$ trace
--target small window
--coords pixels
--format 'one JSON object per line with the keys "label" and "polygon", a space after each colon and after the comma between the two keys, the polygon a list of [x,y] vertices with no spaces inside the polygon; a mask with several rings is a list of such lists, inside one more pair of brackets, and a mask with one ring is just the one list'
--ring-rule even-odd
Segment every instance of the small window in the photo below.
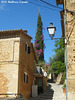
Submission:
{"label": "small window", "polygon": [[24,73],[24,83],[28,83],[28,74],[26,73]]}
{"label": "small window", "polygon": [[30,48],[26,42],[25,47],[25,49],[26,53],[30,54]]}
{"label": "small window", "polygon": [[30,54],[30,47],[28,45],[28,54]]}
{"label": "small window", "polygon": [[25,78],[26,76],[24,72],[24,74],[24,81],[25,83]]}
{"label": "small window", "polygon": [[25,50],[27,53],[27,42],[25,45]]}
{"label": "small window", "polygon": [[26,83],[28,83],[28,75],[26,75]]}

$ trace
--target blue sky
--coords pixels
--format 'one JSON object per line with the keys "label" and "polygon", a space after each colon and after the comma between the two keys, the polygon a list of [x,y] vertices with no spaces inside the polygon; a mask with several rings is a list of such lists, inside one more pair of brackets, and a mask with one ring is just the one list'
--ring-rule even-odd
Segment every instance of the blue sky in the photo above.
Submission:
{"label": "blue sky", "polygon": [[[43,3],[39,0],[28,0],[26,1],[31,1],[35,3],[39,4],[43,6],[49,7],[56,10],[52,10],[47,8],[42,7],[29,3],[19,4],[21,3],[14,4],[10,4],[6,3],[4,4],[0,3],[0,30],[6,30],[15,29],[19,29],[28,30],[28,34],[33,37],[32,42],[33,44],[34,42],[36,33],[37,25],[38,11],[38,7],[40,8],[41,18],[43,23],[43,27],[46,29],[44,30],[43,31],[45,41],[44,42],[46,47],[44,51],[44,58],[46,62],[49,62],[49,58],[56,53],[53,52],[55,51],[51,51],[54,49],[54,45],[55,41],[53,40],[47,40],[45,39],[50,39],[49,35],[47,31],[47,28],[52,21],[53,24],[56,28],[55,37],[61,37],[62,32],[61,29],[61,24],[60,11],[59,13],[60,10],[53,7],[51,7]],[[45,0],[45,1],[50,3],[54,5],[56,5],[56,0]],[[59,11],[55,11],[58,10],[59,10]]]}

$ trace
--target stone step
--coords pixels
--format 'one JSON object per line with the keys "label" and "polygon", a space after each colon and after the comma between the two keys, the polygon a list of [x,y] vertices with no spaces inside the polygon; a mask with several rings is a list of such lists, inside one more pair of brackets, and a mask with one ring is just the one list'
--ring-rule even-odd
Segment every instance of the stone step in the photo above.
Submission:
{"label": "stone step", "polygon": [[44,91],[46,92],[42,92],[45,93],[54,93],[54,91]]}
{"label": "stone step", "polygon": [[41,94],[42,97],[43,95],[46,96],[53,96],[53,94]]}
{"label": "stone step", "polygon": [[53,100],[51,99],[50,99],[40,98],[37,100]]}
{"label": "stone step", "polygon": [[42,94],[54,94],[54,92],[45,92]]}
{"label": "stone step", "polygon": [[53,89],[47,89],[44,91],[53,91]]}
{"label": "stone step", "polygon": [[40,98],[51,99],[54,97],[52,96],[46,96],[42,95],[44,96],[40,96]]}
{"label": "stone step", "polygon": [[54,94],[54,92],[45,92],[42,94]]}
{"label": "stone step", "polygon": [[52,100],[54,98],[50,97],[40,97],[42,100],[45,99],[47,100],[50,99]]}
{"label": "stone step", "polygon": [[44,91],[49,91],[53,92],[53,90],[46,90]]}
{"label": "stone step", "polygon": [[50,90],[52,88],[46,88],[46,90]]}
{"label": "stone step", "polygon": [[40,100],[53,100],[53,98],[39,98],[41,99],[37,99]]}
{"label": "stone step", "polygon": [[39,96],[53,96],[53,94],[42,94]]}

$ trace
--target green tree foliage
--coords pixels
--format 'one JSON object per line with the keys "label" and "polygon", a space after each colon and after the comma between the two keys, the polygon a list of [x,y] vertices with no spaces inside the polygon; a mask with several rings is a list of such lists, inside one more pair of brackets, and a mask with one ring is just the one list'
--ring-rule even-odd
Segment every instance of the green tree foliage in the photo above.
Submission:
{"label": "green tree foliage", "polygon": [[56,54],[55,55],[54,59],[57,61],[62,61],[64,64],[64,57],[65,59],[64,54],[64,49],[63,40],[61,39],[56,41],[55,42],[55,49],[54,50]]}
{"label": "green tree foliage", "polygon": [[52,66],[53,71],[58,74],[65,71],[65,64],[63,62],[59,61],[55,61],[54,63],[53,61],[51,68]]}
{"label": "green tree foliage", "polygon": [[38,60],[38,62],[44,61],[44,48],[45,44],[44,43],[44,39],[42,29],[42,22],[40,14],[40,11],[38,16],[37,23],[37,30],[35,40],[35,49]]}
{"label": "green tree foliage", "polygon": [[64,57],[65,59],[64,54],[64,52],[65,48],[64,50],[63,40],[61,39],[56,41],[55,42],[55,49],[52,51],[55,51],[56,54],[52,57],[50,57],[50,64],[52,71],[58,74],[61,72],[64,72],[66,70],[64,62]]}

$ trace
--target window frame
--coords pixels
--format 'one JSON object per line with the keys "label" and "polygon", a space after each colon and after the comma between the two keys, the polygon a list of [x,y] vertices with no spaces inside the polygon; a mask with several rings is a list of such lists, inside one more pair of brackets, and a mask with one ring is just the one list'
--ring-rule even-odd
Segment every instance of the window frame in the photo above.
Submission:
{"label": "window frame", "polygon": [[28,46],[28,54],[30,54],[30,53],[31,49],[30,51],[30,46]]}
{"label": "window frame", "polygon": [[24,83],[28,83],[28,75],[25,71],[24,74]]}
{"label": "window frame", "polygon": [[28,44],[26,42],[25,46],[25,50],[27,54],[28,48]]}
{"label": "window frame", "polygon": [[25,45],[25,49],[26,53],[30,54],[31,52],[31,48],[27,43],[26,41]]}

